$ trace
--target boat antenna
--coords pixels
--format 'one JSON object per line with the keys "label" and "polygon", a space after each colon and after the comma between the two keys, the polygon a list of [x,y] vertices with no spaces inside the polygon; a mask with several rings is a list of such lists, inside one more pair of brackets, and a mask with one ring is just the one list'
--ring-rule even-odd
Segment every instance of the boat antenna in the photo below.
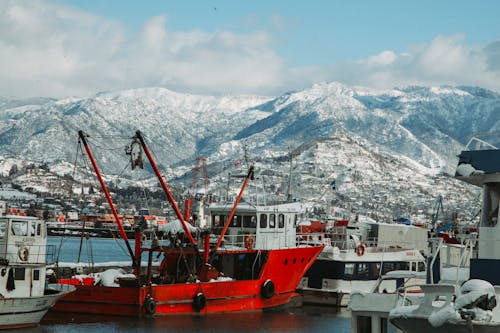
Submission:
{"label": "boat antenna", "polygon": [[291,188],[292,180],[292,170],[293,158],[293,154],[290,146],[289,148],[289,160],[290,164],[289,169],[288,186],[287,193],[287,202],[292,202],[292,192]]}
{"label": "boat antenna", "polygon": [[118,225],[120,234],[124,240],[128,250],[130,256],[132,260],[132,266],[137,269],[138,263],[130,245],[129,241],[122,224],[107,188],[102,177],[88,145],[86,138],[89,136],[81,130],[78,133],[79,137],[79,141],[83,144],[89,158],[96,174],[107,201],[112,210],[115,220]]}

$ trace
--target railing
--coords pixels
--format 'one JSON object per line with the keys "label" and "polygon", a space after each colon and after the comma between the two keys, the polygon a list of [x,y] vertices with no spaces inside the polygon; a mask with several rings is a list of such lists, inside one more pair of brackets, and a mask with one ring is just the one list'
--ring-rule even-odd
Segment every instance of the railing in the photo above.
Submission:
{"label": "railing", "polygon": [[0,255],[0,261],[5,261],[11,264],[30,265],[49,265],[55,263],[56,253],[56,245],[24,245],[6,244],[7,251]]}
{"label": "railing", "polygon": [[490,149],[497,150],[498,148],[492,144],[481,139],[477,137],[479,135],[483,136],[494,137],[497,142],[500,138],[500,132],[495,132],[493,133],[478,134],[475,136],[471,137],[465,147],[465,150],[479,150]]}
{"label": "railing", "polygon": [[[255,247],[255,241],[256,235],[249,233],[243,233],[235,235],[225,234],[221,247],[222,248],[230,246],[245,248],[248,247]],[[210,239],[210,243],[216,243],[218,239],[219,235],[211,235]]]}
{"label": "railing", "polygon": [[[221,248],[226,248],[230,246],[244,248],[274,249],[281,248],[294,247],[308,245],[330,245],[330,238],[326,237],[324,233],[318,233],[296,234],[294,242],[289,239],[290,236],[285,233],[261,233],[258,237],[253,233],[242,233],[235,235],[225,235]],[[217,241],[217,235],[211,235],[210,242],[213,243]]]}
{"label": "railing", "polygon": [[331,240],[329,237],[325,237],[325,233],[301,233],[296,235],[296,244],[301,245],[331,245]]}
{"label": "railing", "polygon": [[[357,246],[355,241],[348,236],[350,235],[325,233],[301,233],[297,235],[298,243],[323,244],[321,245],[336,247],[340,250],[355,250]],[[381,242],[374,238],[369,238],[366,240],[362,240],[361,242],[365,248],[376,248],[385,249],[382,251],[387,252],[391,249],[415,249],[417,244],[413,241],[403,242],[399,241],[395,242],[388,241],[386,242]],[[339,239],[340,237],[335,236],[343,236],[343,239]]]}

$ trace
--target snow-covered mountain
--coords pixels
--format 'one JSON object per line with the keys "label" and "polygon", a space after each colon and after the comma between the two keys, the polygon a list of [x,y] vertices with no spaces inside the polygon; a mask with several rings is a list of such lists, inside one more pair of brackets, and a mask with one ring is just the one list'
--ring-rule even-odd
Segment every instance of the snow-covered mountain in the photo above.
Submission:
{"label": "snow-covered mountain", "polygon": [[[190,172],[198,155],[206,156],[209,174],[214,180],[224,177],[236,161],[243,161],[244,147],[248,158],[260,164],[262,168],[279,169],[284,176],[287,172],[287,159],[291,148],[295,159],[294,187],[300,183],[302,196],[319,199],[321,183],[327,184],[335,178],[339,187],[333,199],[344,185],[344,195],[351,192],[346,190],[361,177],[381,192],[391,192],[390,178],[420,183],[419,192],[431,195],[429,187],[440,172],[450,172],[455,166],[456,156],[473,133],[500,131],[500,94],[476,87],[412,87],[384,91],[348,86],[337,83],[323,83],[301,91],[290,92],[276,98],[256,96],[229,96],[221,97],[180,94],[161,88],[149,88],[98,94],[89,98],[11,100],[0,100],[0,155],[55,164],[75,159],[78,129],[85,131],[105,172],[119,174],[128,160],[123,152],[126,140],[139,129],[148,138],[152,149],[170,177],[192,177]],[[310,194],[304,180],[313,175],[316,183]]]}

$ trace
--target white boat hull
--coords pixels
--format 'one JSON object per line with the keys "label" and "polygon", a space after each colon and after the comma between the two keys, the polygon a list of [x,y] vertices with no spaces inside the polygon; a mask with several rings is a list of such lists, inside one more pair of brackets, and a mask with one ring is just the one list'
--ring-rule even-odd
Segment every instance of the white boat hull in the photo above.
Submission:
{"label": "white boat hull", "polygon": [[37,326],[43,317],[59,298],[74,290],[74,288],[68,288],[68,286],[63,286],[55,285],[50,288],[50,294],[36,297],[1,298],[0,299],[0,329],[7,329]]}

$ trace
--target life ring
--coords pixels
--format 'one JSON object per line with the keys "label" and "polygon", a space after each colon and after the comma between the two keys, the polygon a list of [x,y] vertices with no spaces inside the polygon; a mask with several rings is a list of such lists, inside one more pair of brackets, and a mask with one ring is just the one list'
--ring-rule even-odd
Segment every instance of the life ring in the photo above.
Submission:
{"label": "life ring", "polygon": [[29,257],[29,251],[27,247],[23,247],[19,249],[18,253],[19,259],[23,261],[27,261]]}
{"label": "life ring", "polygon": [[204,294],[200,292],[196,294],[193,299],[192,305],[195,310],[199,312],[200,311],[206,306],[206,298]]}
{"label": "life ring", "polygon": [[273,282],[269,279],[262,284],[261,291],[261,293],[262,297],[267,298],[271,298],[275,293],[275,287]]}
{"label": "life ring", "polygon": [[145,299],[144,304],[144,308],[147,314],[154,315],[156,311],[156,303],[153,297],[149,296]]}
{"label": "life ring", "polygon": [[356,249],[356,252],[358,256],[363,256],[365,251],[365,246],[364,244],[360,244]]}
{"label": "life ring", "polygon": [[250,235],[245,238],[245,248],[249,249],[249,250],[253,249],[255,242],[255,238],[254,240],[253,236]]}

